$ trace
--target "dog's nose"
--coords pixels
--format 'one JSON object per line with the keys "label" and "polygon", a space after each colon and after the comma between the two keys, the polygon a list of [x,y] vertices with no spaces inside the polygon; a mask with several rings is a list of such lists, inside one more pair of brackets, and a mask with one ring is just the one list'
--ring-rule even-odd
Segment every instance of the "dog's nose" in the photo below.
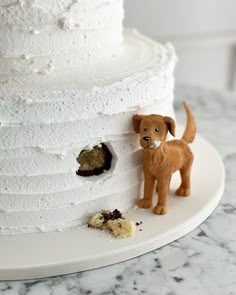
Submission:
{"label": "dog's nose", "polygon": [[144,136],[143,139],[145,141],[151,141],[151,137],[147,136]]}

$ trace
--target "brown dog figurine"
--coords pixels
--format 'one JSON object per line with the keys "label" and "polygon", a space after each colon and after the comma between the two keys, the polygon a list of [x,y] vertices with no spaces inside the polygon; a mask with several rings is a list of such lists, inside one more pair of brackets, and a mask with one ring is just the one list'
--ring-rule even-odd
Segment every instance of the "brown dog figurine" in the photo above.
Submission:
{"label": "brown dog figurine", "polygon": [[174,172],[178,170],[180,171],[181,179],[182,181],[180,187],[176,190],[175,194],[179,196],[190,196],[190,175],[193,159],[193,155],[188,145],[190,143],[194,140],[196,132],[196,124],[192,113],[187,104],[183,102],[184,107],[187,115],[187,123],[182,139],[166,141],[168,130],[172,136],[175,136],[175,122],[172,118],[159,115],[135,115],[133,118],[133,125],[136,133],[140,134],[140,145],[142,146],[144,153],[143,165],[144,179],[144,197],[138,201],[138,205],[143,208],[150,208],[152,205],[153,194],[155,182],[157,182],[158,202],[154,210],[154,214],[165,214],[167,211],[167,198],[171,177]]}

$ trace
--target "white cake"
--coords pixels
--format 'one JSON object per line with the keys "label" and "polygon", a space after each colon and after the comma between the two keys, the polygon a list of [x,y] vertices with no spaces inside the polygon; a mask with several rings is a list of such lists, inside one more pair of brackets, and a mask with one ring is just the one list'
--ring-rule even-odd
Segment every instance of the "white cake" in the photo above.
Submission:
{"label": "white cake", "polygon": [[[132,117],[135,113],[156,113],[174,116],[172,105],[174,81],[173,72],[176,61],[174,50],[170,44],[163,46],[144,37],[135,31],[123,29],[123,0],[1,0],[0,5],[0,233],[5,234],[17,234],[65,229],[83,224],[88,215],[103,209],[117,209],[124,211],[134,206],[137,200],[142,194],[141,155],[137,135],[133,132]],[[79,167],[77,159],[82,150],[93,147],[104,142],[113,155],[111,168],[98,176],[83,177],[76,174]]]}

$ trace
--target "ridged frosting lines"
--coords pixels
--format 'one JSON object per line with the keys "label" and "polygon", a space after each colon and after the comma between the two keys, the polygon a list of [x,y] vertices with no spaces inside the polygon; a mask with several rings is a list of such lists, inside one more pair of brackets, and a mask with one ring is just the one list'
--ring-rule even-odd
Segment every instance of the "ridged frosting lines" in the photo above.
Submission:
{"label": "ridged frosting lines", "polygon": [[123,0],[31,0],[3,0],[0,4],[0,56],[10,57],[23,55],[29,53],[33,55],[52,54],[60,53],[74,49],[80,50],[84,52],[84,59],[99,56],[99,50],[103,47],[107,46],[107,52],[122,41],[122,22],[124,14],[123,9]]}

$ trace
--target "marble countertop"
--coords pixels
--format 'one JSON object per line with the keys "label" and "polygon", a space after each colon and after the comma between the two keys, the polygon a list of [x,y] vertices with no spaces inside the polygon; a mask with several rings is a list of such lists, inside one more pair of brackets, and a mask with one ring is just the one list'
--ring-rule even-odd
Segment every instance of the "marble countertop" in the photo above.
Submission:
{"label": "marble countertop", "polygon": [[166,246],[137,258],[111,266],[90,271],[69,275],[37,280],[8,282],[0,282],[0,295],[7,295],[55,295],[75,294],[108,295],[129,295],[133,294],[164,295],[225,295],[236,294],[236,189],[236,94],[212,91],[189,87],[177,87],[176,94],[175,107],[178,121],[184,123],[184,112],[180,102],[183,98],[189,102],[197,120],[198,132],[215,146],[224,160],[226,171],[226,186],[224,195],[220,204],[214,212],[201,226],[182,238]]}

